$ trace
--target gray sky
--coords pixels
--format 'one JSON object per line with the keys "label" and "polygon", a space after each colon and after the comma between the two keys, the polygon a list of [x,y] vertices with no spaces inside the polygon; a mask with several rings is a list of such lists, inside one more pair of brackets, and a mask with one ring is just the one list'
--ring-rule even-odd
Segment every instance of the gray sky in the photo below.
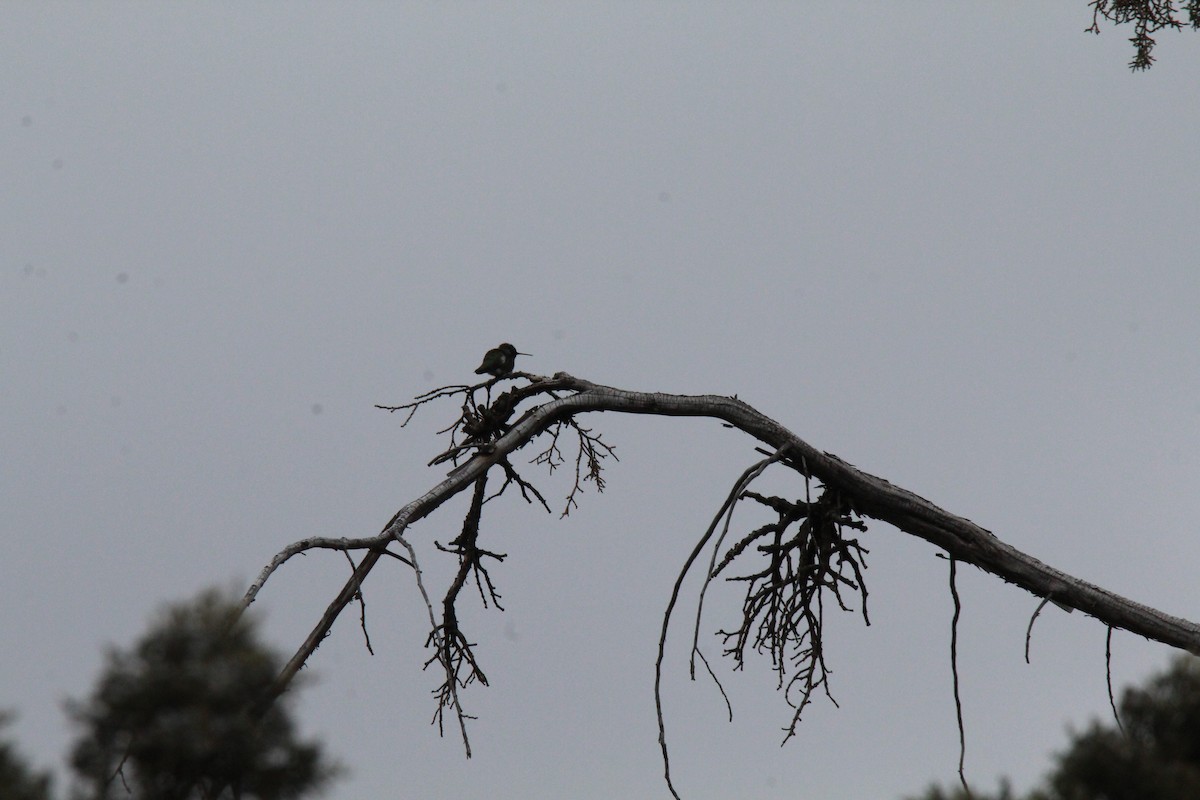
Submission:
{"label": "gray sky", "polygon": [[[287,542],[314,535],[368,535],[444,474],[425,466],[454,407],[429,408],[408,428],[374,408],[471,375],[483,351],[505,339],[534,354],[522,366],[647,391],[736,393],[810,442],[964,515],[1051,564],[1183,617],[1199,618],[1200,424],[1199,53],[1194,35],[1163,35],[1150,73],[1129,74],[1129,31],[1083,34],[1091,15],[1078,3],[665,4],[8,4],[0,37],[6,76],[0,124],[0,385],[1,409],[0,704],[22,714],[12,732],[40,765],[60,767],[71,736],[60,705],[91,690],[107,644],[129,645],[159,606],[213,584],[241,588]],[[751,441],[712,422],[606,416],[588,419],[619,451],[605,492],[562,521],[510,498],[488,507],[486,545],[511,556],[495,573],[508,611],[466,613],[493,687],[468,691],[475,759],[428,727],[435,676],[422,672],[423,612],[409,574],[379,568],[366,588],[373,658],[350,614],[316,655],[298,715],[352,771],[330,797],[664,797],[652,702],[654,644],[674,574],[736,477],[755,457]],[[827,646],[838,709],[817,701],[791,743],[777,747],[789,715],[764,664],[726,677],[734,723],[710,682],[689,683],[682,626],[669,653],[667,707],[677,785],[687,798],[896,798],[953,775],[958,753],[949,675],[947,566],[923,543],[878,523],[866,534],[872,627],[849,615],[830,622]],[[1066,729],[1105,712],[1104,627],[1080,614],[1042,613],[1025,666],[1023,632],[1037,600],[970,568],[960,571],[960,657],[970,779],[985,789],[1006,773],[1023,789],[1048,767]],[[347,575],[342,557],[323,553],[289,563],[259,598],[271,642],[290,654]],[[1119,684],[1139,680],[1168,663],[1168,649],[1118,633],[1114,667]],[[449,567],[430,544],[456,534],[465,497],[412,531],[433,581]],[[728,592],[709,599],[710,630],[731,623],[739,601]],[[777,474],[763,487],[796,495],[803,489]],[[529,469],[557,500],[569,486]]]}

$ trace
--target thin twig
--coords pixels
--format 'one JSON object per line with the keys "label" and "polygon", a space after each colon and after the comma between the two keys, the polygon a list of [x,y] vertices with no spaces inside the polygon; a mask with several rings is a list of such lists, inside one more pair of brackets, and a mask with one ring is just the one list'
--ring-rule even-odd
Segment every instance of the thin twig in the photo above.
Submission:
{"label": "thin twig", "polygon": [[768,464],[777,459],[774,456],[756,463],[745,471],[736,483],[706,532],[690,553],[675,581],[667,607],[664,613],[655,668],[655,685],[654,690],[657,720],[659,729],[659,741],[662,754],[665,781],[673,797],[680,800],[680,796],[674,787],[671,779],[668,747],[666,740],[662,698],[662,667],[665,655],[665,644],[671,616],[678,599],[682,584],[691,567],[705,547],[726,509],[735,502],[747,478],[764,469]]}
{"label": "thin twig", "polygon": [[355,596],[359,603],[360,607],[360,627],[364,637],[365,645],[369,653],[373,656],[374,654],[366,624],[366,609],[365,598],[362,591],[361,583],[357,583],[356,571],[357,567],[348,551],[342,550],[343,554],[350,565],[351,569],[351,574],[355,577],[356,583],[356,587]]}
{"label": "thin twig", "polygon": [[718,521],[724,516],[725,520],[721,534],[713,546],[712,557],[698,596],[693,634],[692,655],[690,662],[690,673],[693,680],[695,675],[695,655],[699,654],[698,640],[703,608],[708,588],[718,572],[717,559],[722,544],[728,532],[737,500],[745,493],[748,486],[763,473],[768,466],[782,458],[787,446],[785,446],[750,468],[741,476],[723,505],[714,517],[705,538],[710,537]]}
{"label": "thin twig", "polygon": [[1027,629],[1025,640],[1025,648],[1024,653],[1025,661],[1028,665],[1030,662],[1030,645],[1032,629],[1035,621],[1044,607],[1050,602],[1049,598],[1043,598],[1031,616]]}
{"label": "thin twig", "polygon": [[971,793],[965,777],[964,767],[965,761],[965,729],[964,725],[957,664],[957,648],[958,624],[961,612],[961,604],[956,585],[956,565],[957,561],[953,556],[949,556],[949,586],[954,606],[954,613],[952,618],[950,651],[952,668],[953,690],[960,744],[960,750],[958,766],[958,776],[967,798],[971,798]]}
{"label": "thin twig", "polygon": [[1108,698],[1115,722],[1123,735],[1128,735],[1123,727],[1114,698],[1111,664],[1112,658],[1112,652],[1111,647],[1113,631],[1113,626],[1107,626],[1105,657],[1106,671],[1106,681]]}

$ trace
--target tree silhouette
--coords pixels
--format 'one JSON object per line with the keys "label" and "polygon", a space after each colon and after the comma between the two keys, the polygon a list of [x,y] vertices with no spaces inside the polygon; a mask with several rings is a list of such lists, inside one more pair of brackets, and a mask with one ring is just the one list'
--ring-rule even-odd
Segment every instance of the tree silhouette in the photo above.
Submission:
{"label": "tree silhouette", "polygon": [[129,651],[112,651],[92,696],[84,703],[71,703],[70,712],[81,731],[70,761],[80,780],[79,796],[95,800],[132,797],[142,800],[189,800],[193,798],[239,797],[282,800],[316,793],[337,771],[326,759],[319,744],[297,740],[290,714],[280,702],[263,709],[259,703],[280,669],[281,659],[260,643],[253,618],[239,613],[239,604],[212,590],[192,602],[169,607],[155,626]]}
{"label": "tree silhouette", "polygon": [[[710,582],[719,578],[740,583],[745,590],[738,626],[724,631],[725,653],[738,666],[754,651],[768,657],[793,713],[789,736],[815,691],[824,688],[826,645],[823,621],[827,609],[850,610],[852,601],[867,622],[864,550],[848,532],[865,530],[868,518],[886,522],[939,548],[948,559],[949,594],[958,609],[955,564],[966,562],[1064,608],[1084,611],[1112,629],[1119,628],[1200,654],[1200,626],[1147,607],[1048,566],[1005,543],[985,529],[811,445],[736,397],[637,392],[599,385],[561,372],[549,378],[515,371],[479,384],[442,387],[387,411],[405,413],[404,425],[424,406],[446,400],[458,404],[457,417],[443,431],[450,445],[428,463],[453,467],[432,489],[401,508],[376,536],[355,539],[315,537],[290,544],[263,569],[242,600],[249,607],[273,572],[296,554],[320,548],[363,553],[351,576],[268,691],[268,700],[284,691],[350,601],[365,602],[361,589],[374,566],[384,557],[413,571],[429,617],[428,662],[442,680],[436,694],[438,723],[454,720],[469,758],[470,745],[461,691],[473,683],[488,684],[478,654],[460,625],[457,607],[469,583],[487,605],[497,599],[492,572],[505,556],[483,547],[483,506],[507,492],[518,492],[527,501],[551,510],[541,491],[513,464],[513,453],[534,445],[529,463],[549,469],[573,469],[574,478],[561,514],[569,514],[588,482],[603,491],[603,470],[614,451],[601,435],[579,421],[589,411],[714,418],[757,439],[759,458],[741,473],[681,569],[663,619],[656,678],[660,742],[667,785],[674,794],[661,697],[663,649],[685,577],[698,562],[704,565],[703,582],[695,602],[691,671],[698,661],[716,678],[698,643],[705,595]],[[468,488],[473,496],[458,537],[437,549],[457,559],[458,569],[438,604],[423,583],[414,546],[406,537],[410,526]],[[749,489],[756,478],[769,468],[791,470],[798,486],[793,498],[766,497]],[[732,510],[745,501],[762,507],[775,519],[751,531],[730,531]],[[955,668],[956,639],[952,628],[950,659]],[[493,392],[511,381],[511,387],[493,398]],[[488,489],[493,473],[500,487]]]}
{"label": "tree silhouette", "polygon": [[[7,800],[50,800],[50,775],[33,770],[16,750],[14,745],[7,741],[0,739],[0,798]],[[13,721],[11,715],[0,711],[0,731]]]}
{"label": "tree silhouette", "polygon": [[[1200,659],[1185,655],[1174,660],[1168,670],[1151,678],[1144,686],[1123,691],[1116,724],[1093,722],[1085,731],[1072,734],[1068,747],[1056,757],[1057,763],[1040,788],[1031,791],[1026,800],[1194,800],[1200,796]],[[993,800],[991,795],[932,787],[919,800]],[[1005,784],[994,800],[1017,800]]]}

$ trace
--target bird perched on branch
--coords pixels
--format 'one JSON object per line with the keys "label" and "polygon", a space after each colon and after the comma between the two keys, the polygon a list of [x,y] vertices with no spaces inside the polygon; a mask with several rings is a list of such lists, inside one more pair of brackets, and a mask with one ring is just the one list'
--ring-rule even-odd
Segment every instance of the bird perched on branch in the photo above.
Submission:
{"label": "bird perched on branch", "polygon": [[497,347],[490,350],[486,353],[480,366],[475,371],[476,375],[486,373],[498,377],[505,375],[513,371],[516,355],[532,355],[518,351],[511,343],[502,343]]}

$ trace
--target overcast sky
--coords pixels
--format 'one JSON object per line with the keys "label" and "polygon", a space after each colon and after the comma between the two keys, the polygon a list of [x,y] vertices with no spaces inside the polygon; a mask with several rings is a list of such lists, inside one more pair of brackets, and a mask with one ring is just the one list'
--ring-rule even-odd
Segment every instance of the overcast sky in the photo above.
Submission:
{"label": "overcast sky", "polygon": [[[297,4],[293,3],[7,4],[0,42],[5,74],[0,132],[0,526],[0,704],[21,714],[10,732],[39,765],[61,769],[72,736],[60,706],[91,691],[107,645],[129,646],[161,606],[215,584],[239,591],[288,542],[315,535],[368,536],[445,474],[426,466],[455,407],[426,408],[409,427],[374,407],[468,378],[485,350],[504,340],[534,354],[521,365],[637,390],[737,394],[811,443],[971,519],[1050,564],[1177,615],[1200,619],[1200,312],[1200,103],[1200,51],[1194,34],[1162,34],[1151,72],[1130,74],[1129,30],[1087,35],[1087,3]],[[618,449],[605,495],[588,494],[566,521],[507,497],[487,508],[483,546],[510,554],[494,573],[508,610],[463,612],[493,686],[467,692],[475,758],[428,726],[437,676],[423,672],[424,611],[409,574],[383,564],[366,587],[373,658],[350,614],[315,656],[296,713],[350,770],[330,798],[663,797],[652,694],[657,627],[677,569],[753,452],[753,442],[710,421],[602,416],[587,419]],[[778,747],[789,714],[764,663],[725,677],[735,721],[710,682],[689,683],[682,627],[669,650],[666,704],[677,786],[686,798],[895,798],[953,778],[958,744],[950,682],[947,564],[925,543],[877,523],[866,534],[872,627],[852,614],[830,621],[826,649],[839,709],[819,699],[788,746]],[[1066,731],[1106,712],[1103,626],[1082,614],[1045,610],[1034,629],[1031,666],[1023,663],[1024,632],[1037,600],[971,568],[960,570],[960,656],[969,778],[983,789],[1009,774],[1023,791],[1047,768]],[[270,642],[290,655],[347,576],[343,557],[325,552],[289,563],[259,596]],[[431,545],[456,535],[464,497],[412,530],[435,592],[450,565]],[[1113,677],[1126,685],[1165,667],[1172,651],[1118,632]],[[739,598],[729,591],[709,597],[709,631],[734,621]],[[570,485],[527,466],[557,506]],[[763,487],[799,497],[803,486],[769,473]]]}

